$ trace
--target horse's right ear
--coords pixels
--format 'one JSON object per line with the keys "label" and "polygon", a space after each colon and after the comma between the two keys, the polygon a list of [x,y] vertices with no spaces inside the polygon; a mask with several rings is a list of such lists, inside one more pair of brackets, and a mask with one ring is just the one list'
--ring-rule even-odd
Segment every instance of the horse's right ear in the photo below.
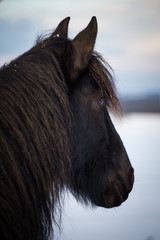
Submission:
{"label": "horse's right ear", "polygon": [[71,84],[74,83],[81,73],[87,68],[89,59],[90,57],[95,44],[97,33],[97,22],[96,17],[92,17],[92,18],[87,27],[76,36],[68,45],[66,49],[65,56],[65,65],[66,73],[68,77],[68,81],[70,85]]}
{"label": "horse's right ear", "polygon": [[68,17],[66,18],[59,23],[59,24],[51,36],[52,37],[63,37],[67,38],[68,36],[68,25],[70,18],[71,17]]}

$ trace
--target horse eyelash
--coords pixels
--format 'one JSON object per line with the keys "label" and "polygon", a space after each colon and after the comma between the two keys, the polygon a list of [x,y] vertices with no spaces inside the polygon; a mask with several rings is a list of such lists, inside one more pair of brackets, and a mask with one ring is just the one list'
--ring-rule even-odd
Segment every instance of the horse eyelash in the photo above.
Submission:
{"label": "horse eyelash", "polygon": [[98,100],[99,105],[104,106],[108,105],[107,104],[107,99],[106,98],[102,98]]}
{"label": "horse eyelash", "polygon": [[111,95],[108,96],[102,97],[102,98],[98,100],[99,105],[104,106],[108,105],[107,104],[107,100],[108,101],[114,97]]}

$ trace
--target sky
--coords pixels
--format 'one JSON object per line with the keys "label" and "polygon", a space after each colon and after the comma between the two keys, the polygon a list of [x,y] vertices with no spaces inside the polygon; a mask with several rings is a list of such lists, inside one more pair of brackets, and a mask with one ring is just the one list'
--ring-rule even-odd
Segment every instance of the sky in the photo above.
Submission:
{"label": "sky", "polygon": [[130,96],[136,96],[148,93],[153,94],[160,93],[160,4],[160,0],[83,0],[79,1],[71,0],[21,0],[1,0],[0,5],[0,66],[26,51],[30,49],[34,43],[37,35],[52,31],[63,18],[70,16],[71,18],[69,26],[69,37],[74,38],[77,33],[86,27],[92,16],[96,16],[98,21],[98,34],[95,49],[102,54],[106,61],[111,65],[114,70],[118,90],[122,94]]}

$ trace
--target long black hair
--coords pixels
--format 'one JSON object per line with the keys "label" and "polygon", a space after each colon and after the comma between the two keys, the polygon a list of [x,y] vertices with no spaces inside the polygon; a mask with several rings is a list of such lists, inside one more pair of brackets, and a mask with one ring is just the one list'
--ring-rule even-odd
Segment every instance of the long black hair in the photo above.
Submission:
{"label": "long black hair", "polygon": [[[55,211],[55,206],[60,203],[61,192],[68,183],[68,178],[72,166],[71,147],[70,145],[73,133],[72,124],[73,118],[70,103],[70,97],[68,85],[66,79],[66,70],[64,67],[64,50],[70,42],[66,35],[69,18],[65,18],[51,36],[43,39],[39,39],[33,48],[7,65],[3,66],[0,71],[0,233],[1,239],[31,239],[47,239],[51,232]],[[89,73],[99,87],[103,89],[104,96],[108,98],[109,107],[114,111],[118,111],[119,103],[116,94],[112,76],[109,70],[108,64],[106,68],[100,55],[94,52],[90,57],[88,63]],[[106,82],[106,75],[108,80]]]}

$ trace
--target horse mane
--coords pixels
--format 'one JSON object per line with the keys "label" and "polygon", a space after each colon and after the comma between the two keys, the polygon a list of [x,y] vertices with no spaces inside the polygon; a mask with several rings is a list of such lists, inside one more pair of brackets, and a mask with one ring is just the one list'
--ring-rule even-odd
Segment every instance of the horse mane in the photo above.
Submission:
{"label": "horse mane", "polygon": [[[3,179],[0,183],[1,192],[4,192],[1,202],[0,210],[2,219],[6,219],[1,224],[2,229],[7,232],[12,223],[10,221],[10,216],[19,215],[19,220],[12,225],[17,225],[16,239],[21,239],[25,232],[30,233],[30,240],[34,234],[35,239],[45,239],[49,235],[52,228],[52,220],[55,220],[54,216],[55,212],[55,205],[60,203],[60,196],[64,186],[68,184],[68,176],[71,165],[71,151],[70,146],[72,135],[72,113],[69,101],[69,94],[67,85],[65,80],[62,60],[63,51],[69,40],[65,38],[51,37],[44,39],[40,37],[33,48],[16,59],[9,64],[2,67],[0,73],[0,141],[0,169]],[[89,71],[96,83],[103,91],[104,97],[108,99],[108,107],[115,112],[119,112],[119,102],[117,97],[112,75],[109,70],[109,65],[105,63],[101,56],[97,53],[93,52],[88,65]],[[26,221],[25,228],[17,224]],[[14,233],[15,229],[9,229],[10,233]],[[8,214],[4,211],[8,205]],[[19,211],[19,206],[22,206],[23,211]],[[24,220],[24,215],[29,217]]]}
{"label": "horse mane", "polygon": [[[39,236],[43,239],[48,235],[52,226],[52,220],[54,219],[55,205],[60,203],[60,195],[64,185],[67,185],[67,171],[70,167],[70,150],[71,114],[67,88],[61,68],[61,64],[58,58],[58,47],[54,47],[54,43],[58,40],[52,41],[53,49],[51,53],[46,46],[50,43],[50,38],[44,47],[44,45],[47,40],[43,41],[21,56],[9,64],[2,67],[0,73],[0,148],[0,172],[5,180],[0,183],[1,190],[4,194],[1,203],[0,210],[2,219],[7,220],[1,222],[1,227],[12,234],[12,229],[6,229],[13,224],[10,221],[10,215],[19,215],[18,223],[26,221],[26,229],[22,229],[22,226],[17,226],[18,231],[15,239],[20,239],[24,234],[32,229],[32,233]],[[20,204],[24,210],[17,213]],[[28,219],[23,219],[22,211],[28,217]],[[8,216],[5,211],[6,205],[8,205]],[[34,232],[37,227],[38,222],[38,233]],[[63,41],[60,41],[62,48]],[[19,224],[15,222],[13,225]],[[28,212],[25,212],[26,208]]]}

